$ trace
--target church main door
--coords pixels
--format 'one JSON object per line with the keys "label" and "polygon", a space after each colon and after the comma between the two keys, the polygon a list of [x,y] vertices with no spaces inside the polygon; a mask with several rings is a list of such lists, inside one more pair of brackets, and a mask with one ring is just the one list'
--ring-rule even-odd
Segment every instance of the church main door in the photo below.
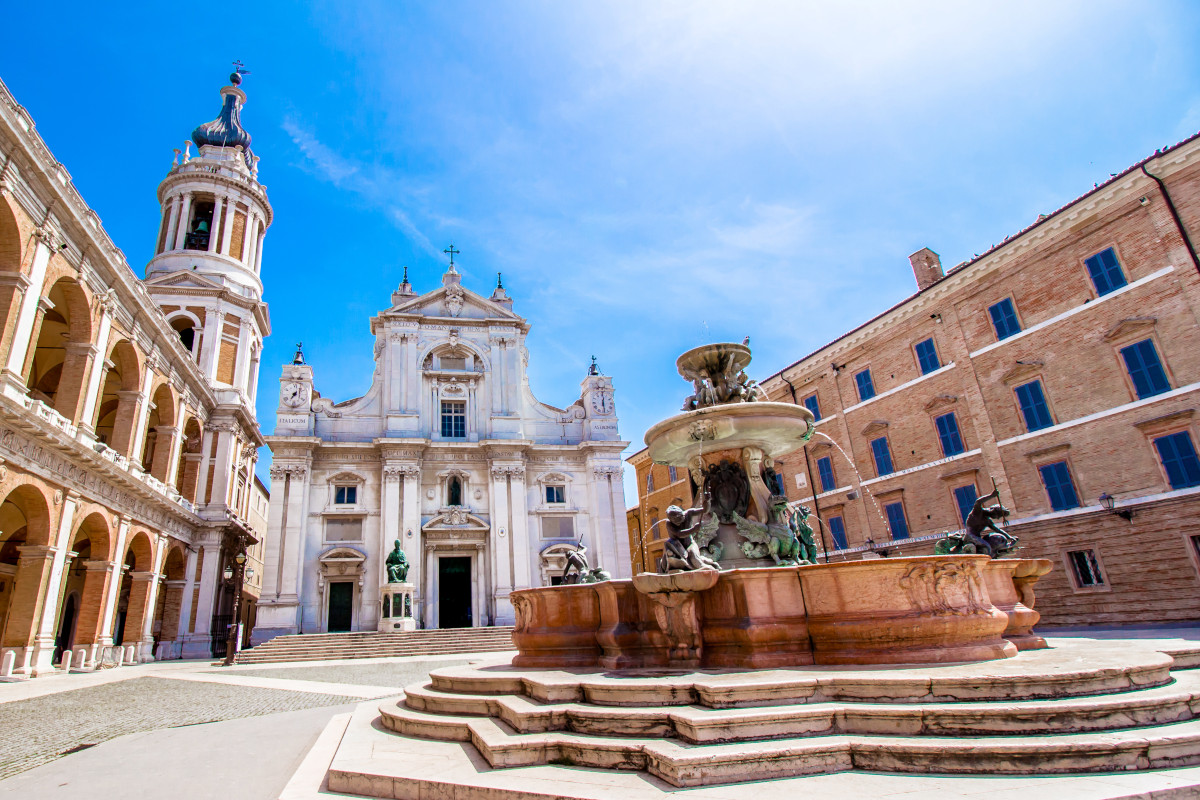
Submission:
{"label": "church main door", "polygon": [[438,592],[439,628],[454,628],[471,627],[471,557],[440,557],[438,561]]}
{"label": "church main door", "polygon": [[351,630],[352,624],[352,612],[353,582],[335,582],[329,584],[328,605],[328,617],[327,632],[346,632]]}

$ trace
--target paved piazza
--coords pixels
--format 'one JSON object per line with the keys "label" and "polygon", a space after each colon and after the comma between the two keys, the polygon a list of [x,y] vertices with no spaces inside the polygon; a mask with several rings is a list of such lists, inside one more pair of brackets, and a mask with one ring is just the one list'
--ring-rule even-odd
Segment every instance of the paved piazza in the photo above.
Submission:
{"label": "paved piazza", "polygon": [[[199,782],[170,790],[173,797],[207,797],[239,786],[238,797],[274,798],[330,717],[366,700],[394,695],[436,667],[470,663],[471,658],[391,658],[223,669],[210,662],[166,662],[0,685],[0,797],[90,796],[158,797],[152,775],[161,768],[164,781],[195,775]],[[215,749],[208,765],[194,742],[202,740]],[[172,768],[163,747],[177,752],[179,764]],[[146,782],[129,777],[148,770]],[[107,785],[103,766],[113,770]]]}

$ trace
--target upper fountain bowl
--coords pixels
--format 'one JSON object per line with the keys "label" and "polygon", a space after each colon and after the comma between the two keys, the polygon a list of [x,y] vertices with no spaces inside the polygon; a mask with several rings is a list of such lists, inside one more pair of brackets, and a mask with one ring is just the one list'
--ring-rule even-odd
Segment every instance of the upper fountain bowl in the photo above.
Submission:
{"label": "upper fountain bowl", "polygon": [[694,381],[720,375],[730,375],[735,376],[747,367],[751,360],[751,352],[748,346],[734,343],[713,343],[691,349],[677,358],[677,368],[681,376],[690,381]]}
{"label": "upper fountain bowl", "polygon": [[644,436],[652,462],[677,466],[687,466],[690,459],[702,453],[735,448],[754,447],[761,449],[765,455],[774,458],[798,450],[810,439],[815,429],[815,418],[807,408],[787,403],[762,401],[754,402],[716,405],[685,412],[667,419],[650,428]]}

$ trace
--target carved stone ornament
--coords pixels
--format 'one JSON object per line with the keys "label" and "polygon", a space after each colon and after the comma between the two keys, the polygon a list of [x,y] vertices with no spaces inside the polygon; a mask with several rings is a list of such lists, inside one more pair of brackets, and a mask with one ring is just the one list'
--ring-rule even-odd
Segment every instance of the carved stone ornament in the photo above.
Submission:
{"label": "carved stone ornament", "polygon": [[446,288],[446,297],[445,301],[448,312],[452,317],[458,317],[464,305],[464,289],[460,286],[456,284],[452,284]]}
{"label": "carved stone ornament", "polygon": [[623,472],[622,468],[618,466],[598,466],[593,468],[593,474],[598,480],[602,480],[606,478],[613,478],[621,476]]}
{"label": "carved stone ornament", "polygon": [[505,466],[495,466],[491,467],[491,475],[496,478],[509,477],[524,477],[525,473],[525,466],[517,465],[509,465]]}
{"label": "carved stone ornament", "polygon": [[462,396],[465,392],[464,388],[462,385],[455,383],[441,385],[441,394],[449,396]]}
{"label": "carved stone ornament", "polygon": [[61,505],[63,498],[63,494],[62,490],[56,490],[53,497],[53,501],[55,505]]}
{"label": "carved stone ornament", "polygon": [[307,473],[307,468],[302,465],[273,465],[268,472],[273,479],[282,479],[289,476],[294,479],[303,479]]}
{"label": "carved stone ornament", "polygon": [[712,501],[712,510],[716,512],[722,523],[733,524],[735,513],[744,517],[748,510],[750,497],[750,483],[741,465],[726,458],[719,463],[709,466],[704,477],[707,488],[711,493]]}
{"label": "carved stone ornament", "polygon": [[373,358],[378,359],[384,348],[385,344],[384,339],[380,338],[376,340],[373,351]]}
{"label": "carved stone ornament", "polygon": [[311,407],[314,412],[323,414],[330,418],[340,418],[343,414],[339,411],[335,410],[334,403],[330,398],[317,398],[312,401]]}
{"label": "carved stone ornament", "polygon": [[714,423],[710,420],[700,420],[693,423],[689,429],[689,436],[692,441],[712,441],[716,439],[716,429]]}

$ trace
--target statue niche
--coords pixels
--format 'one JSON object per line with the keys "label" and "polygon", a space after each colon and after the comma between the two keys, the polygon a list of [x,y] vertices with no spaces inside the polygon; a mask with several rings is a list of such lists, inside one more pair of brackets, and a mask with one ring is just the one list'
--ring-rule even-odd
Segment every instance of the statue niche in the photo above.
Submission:
{"label": "statue niche", "polygon": [[451,476],[448,481],[447,486],[447,506],[462,506],[462,484],[461,479],[457,476]]}

